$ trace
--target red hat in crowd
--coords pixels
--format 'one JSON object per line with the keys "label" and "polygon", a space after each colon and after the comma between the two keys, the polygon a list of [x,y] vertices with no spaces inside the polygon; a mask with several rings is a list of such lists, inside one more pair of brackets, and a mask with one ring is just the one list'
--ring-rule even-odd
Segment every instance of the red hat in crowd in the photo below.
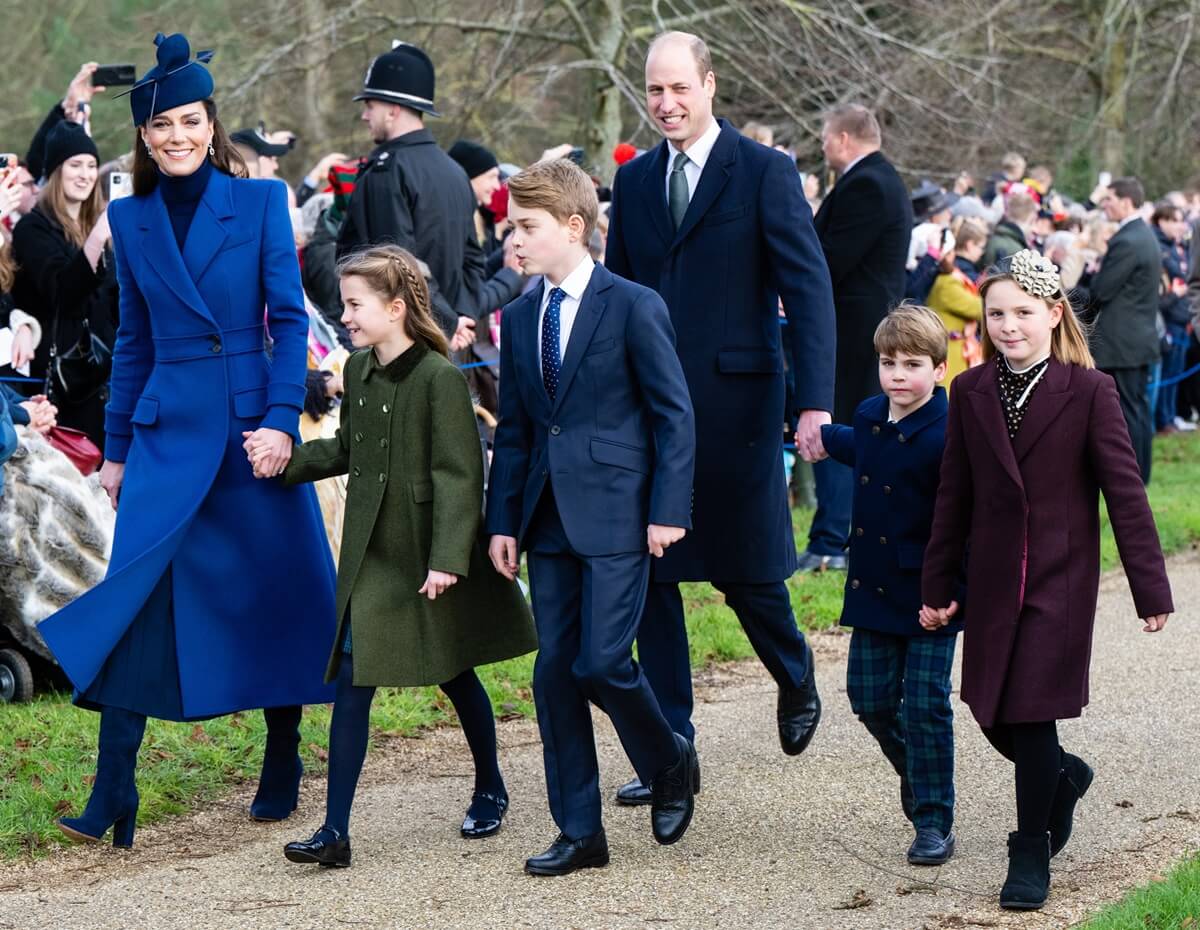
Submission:
{"label": "red hat in crowd", "polygon": [[509,198],[509,194],[507,184],[502,184],[492,195],[488,208],[494,217],[494,221],[498,224],[503,222],[507,217],[507,213]]}
{"label": "red hat in crowd", "polygon": [[637,150],[632,144],[625,142],[621,142],[614,147],[613,154],[613,159],[619,167],[637,156]]}

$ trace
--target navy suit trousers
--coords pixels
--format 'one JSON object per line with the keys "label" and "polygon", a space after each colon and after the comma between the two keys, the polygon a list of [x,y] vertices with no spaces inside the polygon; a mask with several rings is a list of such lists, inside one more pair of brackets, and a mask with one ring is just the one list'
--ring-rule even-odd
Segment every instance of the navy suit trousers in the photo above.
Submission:
{"label": "navy suit trousers", "polygon": [[[678,583],[650,583],[637,640],[642,667],[673,730],[693,742],[695,730],[691,720],[693,701],[690,660],[682,599]],[[713,581],[713,586],[725,596],[727,605],[734,611],[757,655],[780,687],[795,688],[805,681],[812,669],[812,653],[794,618],[785,582],[754,584]]]}
{"label": "navy suit trousers", "polygon": [[533,690],[543,750],[551,814],[562,833],[575,840],[595,834],[602,828],[598,770],[589,699],[607,713],[638,776],[647,783],[679,758],[671,727],[632,652],[648,584],[650,555],[645,551],[587,558],[572,551],[551,492],[545,491],[527,535],[529,575],[539,646],[534,669]]}

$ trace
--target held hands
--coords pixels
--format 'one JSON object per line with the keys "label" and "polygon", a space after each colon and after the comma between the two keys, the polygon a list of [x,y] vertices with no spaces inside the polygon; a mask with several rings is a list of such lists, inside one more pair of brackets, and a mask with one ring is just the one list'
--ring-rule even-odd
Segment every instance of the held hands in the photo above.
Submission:
{"label": "held hands", "polygon": [[685,528],[653,524],[650,524],[647,529],[647,537],[648,551],[654,556],[660,558],[664,555],[665,550],[675,543],[684,538],[686,532]]}
{"label": "held hands", "polygon": [[815,463],[828,457],[821,438],[821,426],[830,424],[832,420],[830,413],[822,410],[803,410],[800,415],[795,436],[795,444],[797,451],[806,462]]}
{"label": "held hands", "polygon": [[243,432],[244,447],[256,478],[277,477],[283,473],[292,456],[293,448],[293,438],[282,431],[266,428],[261,428],[252,432]]}
{"label": "held hands", "polygon": [[919,623],[926,631],[934,631],[947,625],[958,611],[959,607],[958,602],[952,600],[947,608],[932,608],[927,605],[923,605],[919,613]]}
{"label": "held hands", "polygon": [[458,582],[458,575],[437,571],[430,569],[425,582],[417,593],[426,595],[431,602]]}
{"label": "held hands", "polygon": [[517,552],[517,539],[511,536],[493,535],[489,541],[488,555],[496,571],[510,581],[516,578],[519,567]]}

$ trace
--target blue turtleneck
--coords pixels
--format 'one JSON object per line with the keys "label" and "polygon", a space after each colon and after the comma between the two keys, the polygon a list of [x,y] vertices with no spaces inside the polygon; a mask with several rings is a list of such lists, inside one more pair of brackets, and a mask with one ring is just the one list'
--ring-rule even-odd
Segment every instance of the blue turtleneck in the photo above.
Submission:
{"label": "blue turtleneck", "polygon": [[199,204],[207,187],[213,168],[211,160],[206,158],[195,172],[190,175],[178,177],[159,173],[159,186],[169,217],[178,247],[182,253],[189,229]]}

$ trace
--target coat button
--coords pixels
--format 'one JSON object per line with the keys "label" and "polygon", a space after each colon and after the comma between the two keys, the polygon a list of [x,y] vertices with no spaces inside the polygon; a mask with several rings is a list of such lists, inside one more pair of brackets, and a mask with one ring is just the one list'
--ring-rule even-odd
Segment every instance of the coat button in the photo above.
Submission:
{"label": "coat button", "polygon": [[860,477],[860,484],[866,486],[869,482],[869,476],[864,475]]}
{"label": "coat button", "polygon": [[877,435],[881,432],[880,426],[876,425],[872,427],[871,431],[873,435]]}
{"label": "coat button", "polygon": [[906,442],[906,437],[902,434],[898,436],[898,440],[901,444]]}
{"label": "coat button", "polygon": [[893,489],[889,486],[885,485],[882,490],[885,495],[890,495]]}
{"label": "coat button", "polygon": [[850,585],[852,589],[858,589],[860,586],[860,581],[857,579],[852,580]]}
{"label": "coat button", "polygon": [[358,400],[358,405],[361,407],[365,406],[365,399],[361,397]]}
{"label": "coat button", "polygon": [[864,535],[864,528],[860,527],[855,530],[856,536],[861,537]]}
{"label": "coat button", "polygon": [[878,539],[881,545],[885,545],[887,544],[887,540],[886,536],[882,536]]}
{"label": "coat button", "polygon": [[389,443],[387,438],[382,438],[378,441],[381,448],[386,449]]}
{"label": "coat button", "polygon": [[881,596],[883,596],[885,592],[884,588],[880,587],[876,589],[876,593]]}
{"label": "coat button", "polygon": [[385,415],[386,414],[390,412],[390,408],[388,404],[387,405],[386,403],[382,405],[382,411]]}
{"label": "coat button", "polygon": [[360,477],[361,473],[360,468],[356,466],[353,468],[352,473],[354,477]]}
{"label": "coat button", "polygon": [[386,473],[379,473],[379,483],[383,484],[386,483],[387,477]]}
{"label": "coat button", "polygon": [[214,339],[211,349],[212,353],[218,354],[222,352],[222,345],[220,339]]}
{"label": "coat button", "polygon": [[553,425],[550,429],[550,434],[556,436],[560,434],[562,429],[557,425]]}
{"label": "coat button", "polygon": [[356,442],[361,442],[364,438],[362,432],[357,432],[354,437]]}

